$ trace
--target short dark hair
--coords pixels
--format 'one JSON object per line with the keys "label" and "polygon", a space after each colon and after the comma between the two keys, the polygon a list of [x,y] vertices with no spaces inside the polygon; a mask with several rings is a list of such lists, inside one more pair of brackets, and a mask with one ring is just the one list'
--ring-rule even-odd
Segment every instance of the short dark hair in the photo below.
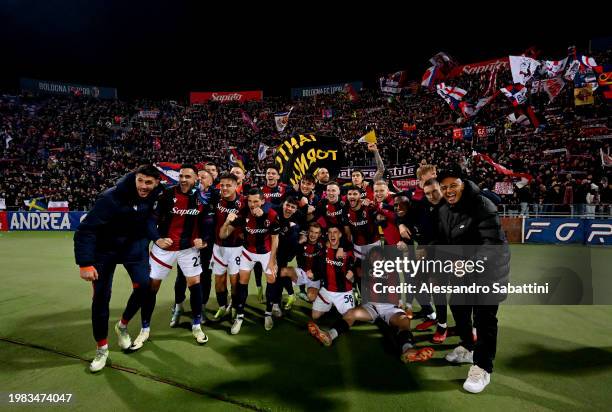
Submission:
{"label": "short dark hair", "polygon": [[287,196],[284,201],[285,202],[289,204],[293,204],[294,205],[299,206],[299,204],[296,198],[292,196]]}
{"label": "short dark hair", "polygon": [[346,186],[346,193],[347,193],[352,190],[357,191],[360,193],[364,192],[362,190],[362,189],[356,186],[351,184],[351,185]]}
{"label": "short dark hair", "polygon": [[279,167],[275,164],[269,164],[271,165],[267,165],[265,170],[267,171],[268,169],[272,169],[276,170],[280,175],[280,171]]}
{"label": "short dark hair", "polygon": [[261,189],[257,188],[251,188],[248,193],[248,196],[252,196],[256,195],[260,197],[262,200],[264,197],[264,195]]}
{"label": "short dark hair", "polygon": [[161,176],[159,171],[156,167],[151,164],[145,164],[137,167],[135,171],[136,174],[141,174],[160,180]]}
{"label": "short dark hair", "polygon": [[356,169],[351,172],[351,176],[356,173],[359,173],[363,178],[364,176],[364,175],[362,171],[357,169]]}
{"label": "short dark hair", "polygon": [[438,180],[435,178],[431,178],[426,181],[425,182],[423,186],[428,186],[436,184],[439,184]]}
{"label": "short dark hair", "polygon": [[193,164],[185,163],[180,166],[180,169],[192,169],[197,176],[199,169]]}
{"label": "short dark hair", "polygon": [[213,162],[211,161],[209,161],[205,163],[204,166],[204,167],[209,166],[214,166],[217,170],[217,165]]}
{"label": "short dark hair", "polygon": [[338,182],[336,181],[331,181],[327,183],[326,186],[338,186],[336,187],[340,188],[340,186]]}
{"label": "short dark hair", "polygon": [[312,183],[315,183],[315,179],[313,175],[311,174],[306,174],[302,176],[301,181],[303,182],[308,181]]}
{"label": "short dark hair", "polygon": [[343,229],[340,225],[336,224],[330,224],[327,228],[328,233],[330,229],[335,228],[339,230],[341,234],[345,234],[343,233]]}
{"label": "short dark hair", "polygon": [[227,179],[232,180],[237,183],[238,182],[238,178],[235,175],[228,172],[224,172],[219,178],[219,180]]}

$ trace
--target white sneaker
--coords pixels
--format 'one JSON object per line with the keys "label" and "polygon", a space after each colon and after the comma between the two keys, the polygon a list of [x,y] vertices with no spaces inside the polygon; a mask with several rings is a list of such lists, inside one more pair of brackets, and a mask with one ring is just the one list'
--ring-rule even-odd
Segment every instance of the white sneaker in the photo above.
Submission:
{"label": "white sneaker", "polygon": [[266,331],[268,331],[272,329],[274,325],[274,323],[272,317],[273,316],[266,315],[265,317],[264,326]]}
{"label": "white sneaker", "polygon": [[468,373],[468,376],[463,385],[463,387],[467,392],[474,393],[479,393],[483,391],[486,386],[490,383],[490,373],[476,365],[472,365]]}
{"label": "white sneaker", "polygon": [[195,325],[193,326],[192,327],[192,333],[196,340],[198,344],[204,344],[208,342],[208,337],[204,332],[201,327],[201,325]]}
{"label": "white sneaker", "polygon": [[127,326],[122,326],[119,320],[115,325],[114,329],[117,335],[119,347],[123,350],[127,350],[131,346],[132,342],[129,334]]}
{"label": "white sneaker", "polygon": [[451,352],[446,355],[445,358],[448,362],[455,363],[473,363],[473,351],[469,351],[462,346],[458,346]]}
{"label": "white sneaker", "polygon": [[93,360],[90,364],[90,371],[93,373],[97,372],[101,370],[105,367],[109,352],[108,348],[105,349],[97,348],[95,357]]}
{"label": "white sneaker", "polygon": [[238,315],[234,321],[230,331],[232,335],[235,335],[239,333],[243,322],[244,318],[242,315]]}
{"label": "white sneaker", "polygon": [[278,304],[274,304],[272,308],[272,316],[278,318],[282,317],[282,312]]}
{"label": "white sneaker", "polygon": [[150,334],[149,330],[141,329],[140,333],[139,334],[135,340],[134,340],[130,349],[134,351],[140,349],[148,339]]}
{"label": "white sneaker", "polygon": [[170,323],[170,327],[173,328],[179,325],[180,323],[180,318],[183,313],[183,308],[179,306],[177,309],[177,307],[173,308],[172,313],[172,315]]}

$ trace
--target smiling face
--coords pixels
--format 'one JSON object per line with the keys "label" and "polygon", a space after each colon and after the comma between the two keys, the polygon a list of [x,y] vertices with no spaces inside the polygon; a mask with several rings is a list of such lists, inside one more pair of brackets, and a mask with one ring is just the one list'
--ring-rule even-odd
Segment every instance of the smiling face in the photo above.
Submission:
{"label": "smiling face", "polygon": [[409,208],[409,201],[408,197],[404,196],[399,196],[394,199],[394,210],[397,215],[401,218],[405,216],[408,212]]}
{"label": "smiling face", "polygon": [[182,193],[186,193],[191,190],[194,186],[197,178],[197,174],[193,169],[189,168],[184,168],[179,170],[179,185]]}
{"label": "smiling face", "polygon": [[307,234],[308,243],[312,244],[316,244],[318,242],[321,235],[321,228],[317,226],[310,226],[308,230],[308,236]]}
{"label": "smiling face", "polygon": [[236,193],[237,184],[235,180],[231,179],[221,179],[220,184],[220,189],[222,198],[227,199],[233,199]]}
{"label": "smiling face", "polygon": [[349,190],[347,193],[347,199],[351,208],[354,209],[358,209],[361,205],[361,193],[357,190]]}
{"label": "smiling face", "polygon": [[374,192],[375,200],[378,202],[384,202],[387,197],[389,193],[388,186],[383,183],[376,183],[373,188]]}
{"label": "smiling face", "polygon": [[309,195],[312,191],[314,188],[314,182],[312,182],[308,180],[304,180],[300,181],[300,189],[303,195]]}
{"label": "smiling face", "polygon": [[290,219],[297,210],[297,205],[296,205],[292,203],[288,203],[286,200],[283,204],[283,215],[285,219]]}
{"label": "smiling face", "polygon": [[334,204],[339,201],[340,189],[336,184],[331,184],[326,187],[326,191],[327,199],[328,199],[330,203]]}
{"label": "smiling face", "polygon": [[446,177],[440,184],[440,188],[443,195],[446,201],[451,205],[457,204],[461,198],[464,188],[464,184],[460,178],[450,177]]}
{"label": "smiling face", "polygon": [[212,185],[213,181],[213,179],[210,173],[205,170],[199,170],[198,173],[198,177],[200,184],[203,189],[206,189]]}
{"label": "smiling face", "polygon": [[280,178],[280,176],[277,170],[273,168],[268,168],[266,171],[266,182],[269,187],[274,187],[277,185],[278,181]]}
{"label": "smiling face", "polygon": [[342,236],[342,234],[339,228],[336,227],[332,227],[328,229],[328,239],[332,248],[337,248],[339,245],[340,239]]}
{"label": "smiling face", "polygon": [[137,173],[135,178],[136,182],[136,187],[139,198],[145,198],[159,185],[159,180],[151,176],[146,175],[141,173]]}

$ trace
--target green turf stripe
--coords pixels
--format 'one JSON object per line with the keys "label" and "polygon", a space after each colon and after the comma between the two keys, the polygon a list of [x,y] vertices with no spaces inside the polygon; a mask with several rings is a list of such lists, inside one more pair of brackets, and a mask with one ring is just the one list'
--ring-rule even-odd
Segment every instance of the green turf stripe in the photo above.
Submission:
{"label": "green turf stripe", "polygon": [[[129,373],[152,380],[179,388],[197,394],[210,397],[220,401],[227,402],[250,410],[259,411],[268,411],[268,409],[264,408],[228,397],[224,395],[203,389],[188,386],[176,381],[140,371],[136,369],[122,366],[114,363],[110,363],[112,364],[105,366],[113,369]],[[89,363],[91,361],[74,354],[55,349],[32,343],[22,341],[11,338],[0,336],[0,341],[43,351]]]}

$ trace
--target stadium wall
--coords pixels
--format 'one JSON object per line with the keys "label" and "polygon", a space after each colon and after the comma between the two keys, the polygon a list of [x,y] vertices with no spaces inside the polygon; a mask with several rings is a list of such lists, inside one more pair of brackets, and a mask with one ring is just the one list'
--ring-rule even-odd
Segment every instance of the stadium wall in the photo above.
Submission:
{"label": "stadium wall", "polygon": [[[509,243],[545,244],[577,244],[600,245],[612,245],[612,219],[562,218],[553,217],[547,218],[501,217],[501,223]],[[75,231],[87,212],[82,211],[64,212],[33,212],[0,212],[0,231]]]}

